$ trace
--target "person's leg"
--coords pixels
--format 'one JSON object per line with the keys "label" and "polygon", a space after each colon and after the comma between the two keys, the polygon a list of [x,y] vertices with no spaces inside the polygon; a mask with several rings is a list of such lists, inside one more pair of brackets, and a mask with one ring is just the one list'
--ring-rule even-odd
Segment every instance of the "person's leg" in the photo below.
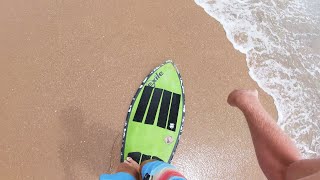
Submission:
{"label": "person's leg", "polygon": [[121,163],[117,169],[117,172],[125,172],[130,174],[136,178],[136,180],[139,180],[140,178],[140,165],[130,157],[128,157],[126,161],[125,159],[124,163]]}
{"label": "person's leg", "polygon": [[149,160],[145,161],[140,165],[131,158],[129,156],[126,161],[123,163],[121,163],[117,169],[115,174],[103,174],[100,176],[100,180],[147,180],[151,179],[156,180],[166,180],[170,179],[179,180],[186,180],[182,174],[178,172],[174,166],[169,164],[162,161],[154,160]]}
{"label": "person's leg", "polygon": [[320,171],[318,172],[313,174],[299,179],[293,179],[296,180],[319,180],[320,178]]}
{"label": "person's leg", "polygon": [[295,180],[299,179],[304,180],[319,180],[320,178],[320,159],[304,159],[306,160],[301,160],[293,163],[288,167],[287,172],[287,177],[286,175],[287,180]]}
{"label": "person's leg", "polygon": [[277,125],[275,121],[267,112],[263,107],[258,98],[258,93],[255,89],[254,91],[248,90],[236,90],[229,94],[228,103],[232,106],[238,107],[243,113],[246,118],[250,131],[255,149],[257,158],[260,166],[262,170],[268,179],[275,180],[280,180],[285,179],[286,175],[287,167],[294,162],[298,161],[301,157],[297,148],[290,139]]}
{"label": "person's leg", "polygon": [[100,176],[100,180],[141,180],[140,171],[140,165],[131,158],[129,156],[124,162],[119,165],[117,169],[115,174],[103,174]]}
{"label": "person's leg", "polygon": [[173,165],[166,163],[162,161],[156,160],[147,160],[142,163],[141,166],[140,173],[141,171],[142,180],[147,180],[151,179],[156,180],[167,180],[171,179],[178,180],[186,180],[186,178],[179,172],[176,169]]}

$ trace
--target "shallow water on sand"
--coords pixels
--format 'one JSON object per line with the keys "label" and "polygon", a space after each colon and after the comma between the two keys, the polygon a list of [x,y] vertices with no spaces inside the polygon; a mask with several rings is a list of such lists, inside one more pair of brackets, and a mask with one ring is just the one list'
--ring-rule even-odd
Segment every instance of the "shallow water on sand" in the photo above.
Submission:
{"label": "shallow water on sand", "polygon": [[258,84],[263,89],[274,98],[274,101],[278,111],[278,123],[294,140],[305,157],[312,157],[320,155],[320,48],[320,1],[316,0],[274,0],[270,1],[262,0],[226,0],[222,1],[208,0],[195,0],[196,3],[203,8],[209,15],[213,17],[221,23],[225,30],[228,38],[232,43],[235,49],[246,54],[247,63],[250,75]]}

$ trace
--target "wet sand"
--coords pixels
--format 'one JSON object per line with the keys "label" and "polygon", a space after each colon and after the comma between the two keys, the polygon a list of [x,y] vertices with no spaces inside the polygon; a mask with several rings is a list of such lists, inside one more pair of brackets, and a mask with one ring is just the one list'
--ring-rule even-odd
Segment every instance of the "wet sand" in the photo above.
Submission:
{"label": "wet sand", "polygon": [[[256,161],[253,147],[247,125],[240,111],[228,106],[226,102],[227,95],[235,88],[257,88],[257,84],[249,78],[244,55],[234,50],[221,26],[192,1],[121,1],[94,1],[35,0],[31,3],[17,0],[12,1],[4,0],[0,6],[0,113],[0,173],[1,179],[97,179],[99,174],[112,171],[119,161],[120,141],[127,110],[132,97],[143,79],[152,69],[168,59],[172,59],[177,65],[184,81],[186,94],[186,116],[185,127],[173,163],[188,179],[265,179]],[[260,90],[261,100],[275,118],[276,114],[272,99]]]}

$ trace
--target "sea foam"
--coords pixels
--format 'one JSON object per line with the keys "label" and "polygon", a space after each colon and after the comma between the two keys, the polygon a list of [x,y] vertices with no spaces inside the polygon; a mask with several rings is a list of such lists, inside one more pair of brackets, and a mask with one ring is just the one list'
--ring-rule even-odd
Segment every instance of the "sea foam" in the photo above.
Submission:
{"label": "sea foam", "polygon": [[226,33],[227,37],[232,43],[234,48],[245,54],[250,76],[256,81],[261,88],[273,97],[278,113],[278,123],[283,130],[288,133],[298,146],[304,157],[312,157],[320,155],[320,43],[320,1],[316,0],[194,0],[200,6],[211,16],[221,23]]}

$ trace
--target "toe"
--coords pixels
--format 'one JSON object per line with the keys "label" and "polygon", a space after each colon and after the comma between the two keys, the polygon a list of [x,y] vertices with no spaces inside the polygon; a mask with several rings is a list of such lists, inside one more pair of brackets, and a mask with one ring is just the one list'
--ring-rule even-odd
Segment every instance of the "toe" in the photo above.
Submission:
{"label": "toe", "polygon": [[127,157],[127,160],[125,160],[131,163],[132,162],[132,158],[131,157]]}
{"label": "toe", "polygon": [[127,160],[125,160],[124,163],[130,165],[130,162]]}

